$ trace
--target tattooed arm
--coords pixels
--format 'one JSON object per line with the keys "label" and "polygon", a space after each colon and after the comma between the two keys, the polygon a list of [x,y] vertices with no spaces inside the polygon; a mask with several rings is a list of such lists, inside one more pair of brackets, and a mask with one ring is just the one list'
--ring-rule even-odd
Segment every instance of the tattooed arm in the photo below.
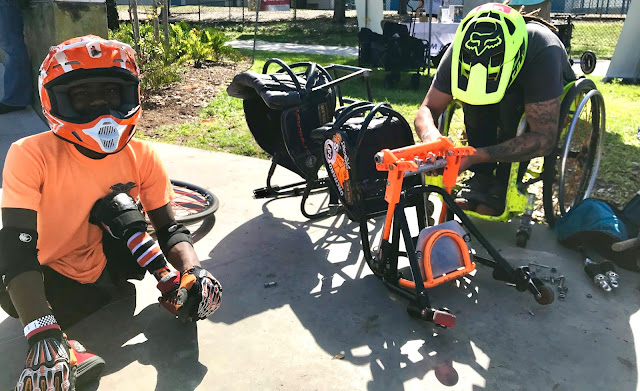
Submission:
{"label": "tattooed arm", "polygon": [[497,145],[477,149],[476,155],[472,156],[464,162],[461,171],[474,164],[489,162],[512,162],[523,161],[540,156],[545,156],[552,152],[555,145],[559,119],[560,101],[560,97],[538,103],[530,103],[525,105],[525,112],[530,131],[518,137],[506,141]]}

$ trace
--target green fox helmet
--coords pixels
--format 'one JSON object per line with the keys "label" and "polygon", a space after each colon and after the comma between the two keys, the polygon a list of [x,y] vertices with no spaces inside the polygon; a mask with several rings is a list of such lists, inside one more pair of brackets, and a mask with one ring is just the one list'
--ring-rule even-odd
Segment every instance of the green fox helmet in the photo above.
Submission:
{"label": "green fox helmet", "polygon": [[488,3],[475,8],[468,14],[460,24],[456,32],[453,43],[451,68],[452,95],[463,102],[474,105],[486,105],[499,102],[503,97],[507,89],[515,79],[523,64],[527,48],[527,31],[524,19],[518,11],[506,5],[494,3]]}

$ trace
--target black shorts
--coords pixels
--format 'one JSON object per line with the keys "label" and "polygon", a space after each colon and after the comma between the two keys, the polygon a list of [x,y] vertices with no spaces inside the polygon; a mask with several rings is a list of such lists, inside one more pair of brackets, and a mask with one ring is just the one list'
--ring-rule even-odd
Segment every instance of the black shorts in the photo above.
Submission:
{"label": "black shorts", "polygon": [[[100,277],[94,283],[84,284],[62,275],[51,268],[43,266],[42,270],[46,297],[58,322],[63,329],[67,328],[116,299],[125,297],[134,294],[135,290],[132,284],[127,283],[128,278],[140,280],[145,276],[145,269],[139,266],[127,247],[123,240],[117,240],[106,234],[103,237],[103,250],[107,258],[107,264]],[[6,298],[0,300],[5,311],[15,317],[15,310],[11,311],[11,308],[5,308],[7,302]],[[2,289],[0,295],[9,295]]]}

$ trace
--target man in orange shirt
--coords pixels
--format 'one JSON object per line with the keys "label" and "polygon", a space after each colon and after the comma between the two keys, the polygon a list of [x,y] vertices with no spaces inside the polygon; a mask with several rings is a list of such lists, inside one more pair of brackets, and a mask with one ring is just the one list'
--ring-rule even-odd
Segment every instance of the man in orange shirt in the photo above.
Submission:
{"label": "man in orange shirt", "polygon": [[[0,284],[0,303],[6,312],[22,321],[29,346],[25,367],[16,386],[17,390],[40,389],[73,390],[76,384],[91,382],[99,376],[105,364],[103,360],[63,334],[62,330],[111,301],[114,285],[131,278],[141,279],[147,270],[157,278],[161,305],[177,316],[194,321],[208,317],[219,308],[222,293],[221,286],[211,274],[202,268],[193,247],[189,231],[175,220],[169,203],[173,195],[172,187],[160,158],[150,145],[132,138],[141,112],[139,93],[139,72],[131,47],[118,41],[108,41],[96,36],[85,36],[66,41],[51,49],[40,69],[39,85],[42,107],[52,131],[24,138],[14,143],[8,152],[3,173],[2,215],[3,227],[0,231],[0,271],[4,284]],[[158,243],[146,233],[147,223],[136,205],[139,198],[157,233]]]}

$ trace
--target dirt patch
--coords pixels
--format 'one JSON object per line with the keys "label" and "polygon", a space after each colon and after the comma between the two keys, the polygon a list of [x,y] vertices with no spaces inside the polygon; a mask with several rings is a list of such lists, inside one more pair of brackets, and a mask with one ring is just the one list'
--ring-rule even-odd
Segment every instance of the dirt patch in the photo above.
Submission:
{"label": "dirt patch", "polygon": [[143,93],[142,105],[143,113],[136,130],[146,134],[152,134],[154,129],[164,125],[175,125],[193,121],[199,118],[199,111],[215,98],[219,93],[224,91],[235,75],[249,69],[249,61],[233,63],[206,63],[200,68],[194,68],[190,66],[186,67],[181,81],[163,87],[156,91]]}

